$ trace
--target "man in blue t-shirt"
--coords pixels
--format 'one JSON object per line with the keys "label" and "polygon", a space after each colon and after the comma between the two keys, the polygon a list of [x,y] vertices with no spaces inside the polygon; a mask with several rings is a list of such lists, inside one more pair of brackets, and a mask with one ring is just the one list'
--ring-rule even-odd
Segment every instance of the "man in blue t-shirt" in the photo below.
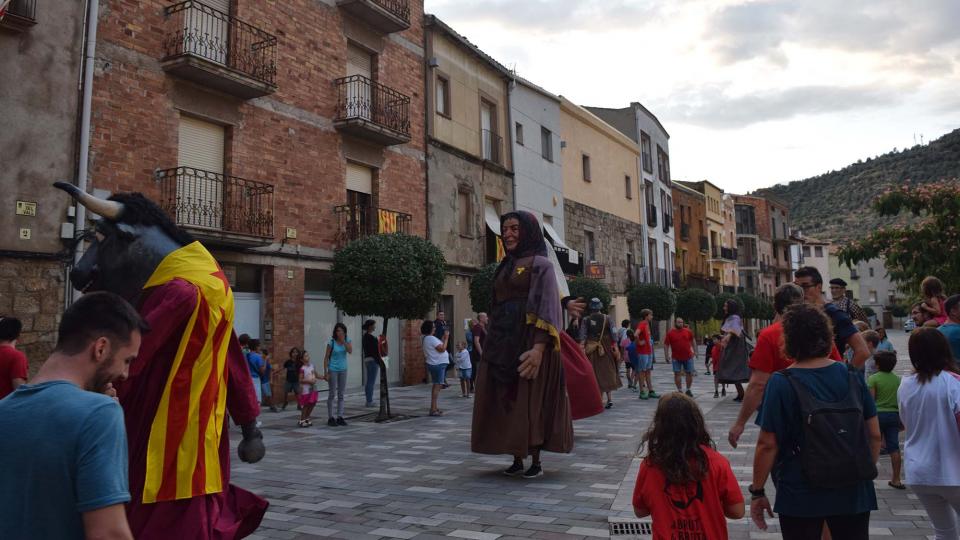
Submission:
{"label": "man in blue t-shirt", "polygon": [[0,471],[8,489],[0,490],[0,538],[11,540],[46,538],[66,539],[103,538],[132,539],[123,504],[129,501],[127,443],[122,409],[114,398],[112,381],[126,379],[129,364],[137,355],[145,325],[133,307],[120,297],[111,293],[100,292],[84,295],[65,312],[59,327],[56,347],[35,377],[0,402]]}
{"label": "man in blue t-shirt", "polygon": [[955,360],[960,363],[960,293],[952,296],[945,301],[944,308],[948,317],[948,321],[939,327],[940,332],[944,334],[947,338]]}

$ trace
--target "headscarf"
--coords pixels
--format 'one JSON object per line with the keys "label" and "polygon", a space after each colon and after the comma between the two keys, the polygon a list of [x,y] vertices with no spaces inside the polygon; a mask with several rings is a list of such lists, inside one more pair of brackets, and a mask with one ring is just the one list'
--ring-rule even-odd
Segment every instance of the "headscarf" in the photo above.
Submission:
{"label": "headscarf", "polygon": [[520,227],[519,242],[513,251],[507,252],[497,269],[495,275],[499,275],[505,269],[512,273],[517,260],[536,255],[547,257],[547,247],[543,232],[538,220],[534,214],[526,211],[513,211],[502,215],[500,221],[502,230],[506,221],[510,219],[516,219]]}

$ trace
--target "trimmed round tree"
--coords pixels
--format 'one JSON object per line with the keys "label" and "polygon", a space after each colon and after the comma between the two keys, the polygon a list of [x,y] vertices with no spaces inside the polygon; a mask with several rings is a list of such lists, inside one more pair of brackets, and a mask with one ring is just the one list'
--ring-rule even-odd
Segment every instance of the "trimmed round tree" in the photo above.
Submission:
{"label": "trimmed round tree", "polygon": [[757,319],[761,318],[762,310],[761,301],[755,296],[749,293],[743,292],[745,293],[738,293],[736,296],[743,307],[743,310],[741,316],[745,319]]}
{"label": "trimmed round tree", "polygon": [[[382,317],[384,321],[382,332],[386,336],[388,319],[421,319],[428,313],[441,293],[444,285],[446,262],[442,253],[438,248],[423,238],[401,234],[379,234],[356,240],[336,252],[331,270],[331,298],[340,310],[351,316],[369,315]],[[385,364],[380,360],[380,411],[376,421],[387,420],[391,417]]]}
{"label": "trimmed round tree", "polygon": [[603,312],[607,313],[609,309],[612,299],[611,293],[608,287],[603,281],[578,275],[568,281],[569,289],[571,296],[584,299],[589,303],[590,299],[596,297],[603,303],[604,307]]}
{"label": "trimmed round tree", "polygon": [[482,268],[476,275],[471,278],[470,289],[470,298],[472,310],[476,313],[489,312],[491,307],[494,276],[498,263],[492,263]]}
{"label": "trimmed round tree", "polygon": [[738,305],[740,309],[740,314],[741,318],[746,318],[744,315],[745,307],[743,301],[734,294],[722,292],[715,296],[716,311],[713,318],[723,321],[724,317],[723,306],[729,300],[734,300]]}
{"label": "trimmed round tree", "polygon": [[697,288],[692,288],[683,290],[676,294],[676,304],[675,315],[693,323],[696,329],[697,323],[707,321],[712,318],[716,310],[716,306],[713,296],[705,290]]}
{"label": "trimmed round tree", "polygon": [[652,309],[654,320],[668,320],[674,313],[676,306],[676,297],[671,290],[656,284],[642,284],[629,290],[627,298],[628,308],[631,318],[638,319],[643,309]]}

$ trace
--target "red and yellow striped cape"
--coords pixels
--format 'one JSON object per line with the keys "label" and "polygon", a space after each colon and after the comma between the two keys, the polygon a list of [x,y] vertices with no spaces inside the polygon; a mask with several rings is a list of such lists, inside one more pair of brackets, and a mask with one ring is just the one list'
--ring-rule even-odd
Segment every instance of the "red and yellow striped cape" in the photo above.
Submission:
{"label": "red and yellow striped cape", "polygon": [[197,287],[197,302],[183,333],[159,402],[149,435],[146,460],[146,472],[142,501],[148,503],[177,500],[223,491],[219,454],[226,402],[227,351],[233,334],[234,300],[229,284],[220,267],[210,253],[197,241],[167,255],[143,288],[159,287],[178,277]]}

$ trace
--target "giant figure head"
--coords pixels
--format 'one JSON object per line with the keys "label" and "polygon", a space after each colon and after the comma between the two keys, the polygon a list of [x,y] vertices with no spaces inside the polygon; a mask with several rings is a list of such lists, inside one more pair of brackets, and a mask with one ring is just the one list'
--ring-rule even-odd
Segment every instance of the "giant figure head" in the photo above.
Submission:
{"label": "giant figure head", "polygon": [[54,186],[65,191],[90,211],[102,217],[95,223],[95,235],[88,237],[90,244],[83,256],[70,273],[71,282],[75,288],[84,292],[101,290],[115,293],[132,302],[136,301],[144,285],[167,254],[193,241],[189,234],[178,228],[159,206],[139,193],[121,193],[104,200],[85,193],[72,184],[57,182]]}

